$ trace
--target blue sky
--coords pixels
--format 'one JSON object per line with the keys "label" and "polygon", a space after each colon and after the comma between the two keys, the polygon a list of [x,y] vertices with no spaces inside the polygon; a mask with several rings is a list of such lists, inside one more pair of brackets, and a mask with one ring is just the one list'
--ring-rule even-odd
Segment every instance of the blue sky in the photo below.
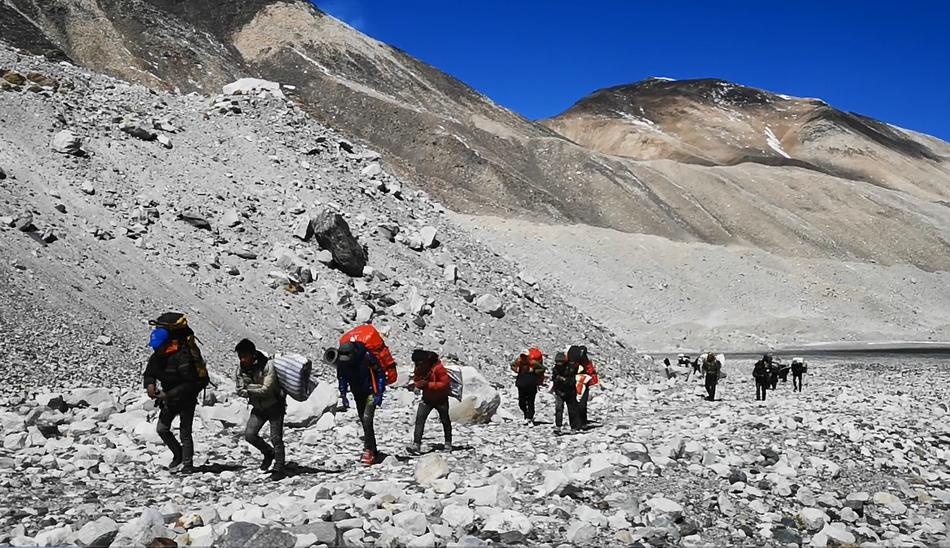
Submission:
{"label": "blue sky", "polygon": [[881,2],[869,1],[781,1],[773,2],[729,0],[682,2],[605,0],[597,2],[522,0],[463,2],[452,0],[316,0],[317,6],[377,39],[393,45],[458,78],[507,107],[533,119],[555,115],[586,94],[603,87],[637,81],[650,76],[664,76],[678,79],[716,77],[791,95],[821,98],[838,107],[950,140],[950,2],[928,1]]}

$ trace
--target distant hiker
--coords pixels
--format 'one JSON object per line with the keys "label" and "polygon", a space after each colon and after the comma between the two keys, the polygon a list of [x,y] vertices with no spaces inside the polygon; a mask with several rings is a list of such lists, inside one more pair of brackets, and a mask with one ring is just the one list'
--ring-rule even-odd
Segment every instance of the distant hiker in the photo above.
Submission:
{"label": "distant hiker", "polygon": [[384,369],[373,353],[361,342],[347,342],[338,347],[335,361],[342,407],[347,410],[349,406],[347,395],[348,390],[352,393],[364,434],[364,449],[360,462],[368,465],[375,464],[377,455],[377,447],[374,426],[375,410],[381,406],[386,384],[386,378]]}
{"label": "distant hiker", "polygon": [[520,354],[511,365],[511,369],[516,373],[516,387],[518,391],[519,407],[522,411],[525,424],[533,424],[535,415],[535,402],[539,385],[543,382],[544,370],[542,352],[536,348],[531,348],[525,353]]}
{"label": "distant hiker", "polygon": [[[153,350],[143,375],[143,385],[148,395],[160,409],[156,431],[162,440],[172,453],[173,457],[167,468],[171,470],[182,464],[181,472],[186,474],[194,471],[193,455],[194,449],[192,433],[193,421],[199,392],[208,385],[207,368],[195,341],[194,333],[188,325],[184,315],[177,313],[167,313],[148,323],[153,326],[148,346]],[[175,416],[180,418],[180,444],[170,429]]]}
{"label": "distant hiker", "polygon": [[756,386],[756,401],[765,401],[767,390],[771,382],[773,360],[771,355],[765,353],[762,358],[754,364],[753,372],[753,376]]}
{"label": "distant hiker", "polygon": [[[252,408],[245,428],[244,437],[247,442],[259,450],[264,457],[259,469],[266,471],[273,465],[272,479],[277,480],[284,478],[285,450],[283,439],[283,427],[286,408],[286,397],[280,386],[276,370],[263,353],[257,350],[255,344],[247,339],[242,339],[233,350],[238,354],[239,364],[235,377],[238,396],[247,398]],[[271,447],[258,435],[266,421],[270,424]]]}
{"label": "distant hiker", "polygon": [[776,390],[777,388],[779,377],[779,371],[781,367],[781,363],[780,359],[773,361],[770,365],[770,374],[768,380],[769,385],[771,390]]}
{"label": "distant hiker", "polygon": [[576,382],[577,368],[567,360],[567,355],[563,352],[558,352],[555,356],[555,363],[552,374],[552,388],[555,398],[555,431],[560,432],[563,422],[564,407],[567,406],[568,419],[571,430],[575,431],[581,428],[581,423],[578,411],[577,390]]}
{"label": "distant hiker", "polygon": [[569,347],[567,354],[568,361],[577,367],[578,395],[579,393],[578,410],[578,415],[580,419],[581,428],[585,428],[589,425],[588,412],[588,403],[590,396],[590,387],[597,385],[599,382],[599,377],[588,355],[587,346],[575,346]]}
{"label": "distant hiker", "polygon": [[697,356],[692,362],[693,371],[698,377],[701,369],[701,356]]}
{"label": "distant hiker", "polygon": [[790,371],[791,366],[781,362],[780,359],[777,367],[778,371],[778,378],[783,383],[787,382],[788,375]]}
{"label": "distant hiker", "polygon": [[721,372],[722,364],[715,354],[711,352],[707,354],[703,363],[702,368],[705,373],[705,388],[707,392],[706,401],[715,401],[715,397],[716,389]]}
{"label": "distant hiker", "polygon": [[437,411],[443,427],[445,451],[452,451],[452,428],[449,413],[450,379],[447,371],[436,353],[429,351],[418,349],[413,351],[411,358],[414,364],[414,373],[413,377],[415,389],[422,391],[422,400],[419,404],[416,415],[413,442],[409,449],[420,453],[425,424],[433,408]]}
{"label": "distant hiker", "polygon": [[803,358],[798,357],[793,359],[791,365],[791,371],[793,379],[793,391],[802,392],[803,378],[804,374],[807,373],[807,364]]}

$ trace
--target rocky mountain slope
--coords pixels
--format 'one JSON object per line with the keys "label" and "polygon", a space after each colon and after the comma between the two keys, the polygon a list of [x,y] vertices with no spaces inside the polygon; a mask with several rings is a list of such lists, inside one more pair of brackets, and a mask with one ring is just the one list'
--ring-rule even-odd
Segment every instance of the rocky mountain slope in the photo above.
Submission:
{"label": "rocky mountain slope", "polygon": [[[537,344],[554,349],[583,338],[621,371],[630,371],[635,360],[610,333],[579,314],[529,278],[519,278],[522,267],[501,259],[447,219],[442,205],[388,173],[379,154],[353,144],[314,121],[291,102],[269,93],[210,97],[159,92],[3,50],[0,54],[6,91],[0,92],[0,168],[0,231],[4,252],[0,271],[4,309],[2,347],[11,380],[1,388],[8,395],[42,383],[61,387],[120,383],[132,387],[145,359],[146,320],[167,309],[188,311],[218,373],[231,374],[233,342],[249,334],[269,350],[298,351],[317,358],[346,327],[371,319],[389,334],[395,353],[404,356],[419,344],[488,370],[505,368],[513,350]],[[360,278],[345,274],[312,234],[321,215],[339,213],[368,253],[368,267]]]}
{"label": "rocky mountain slope", "polygon": [[[713,80],[678,85],[656,81],[597,94],[547,125],[568,137],[499,107],[464,84],[398,50],[363,35],[304,2],[257,0],[250,2],[135,0],[102,1],[94,0],[3,0],[4,7],[43,31],[46,38],[76,62],[159,89],[212,90],[240,74],[256,75],[296,86],[299,104],[317,119],[359,137],[387,154],[392,171],[416,181],[452,209],[466,213],[514,216],[550,222],[576,222],[659,236],[678,241],[751,246],[782,255],[913,264],[932,271],[948,269],[947,143],[839,111],[815,101],[796,100]],[[19,35],[11,35],[15,42],[31,44]]]}

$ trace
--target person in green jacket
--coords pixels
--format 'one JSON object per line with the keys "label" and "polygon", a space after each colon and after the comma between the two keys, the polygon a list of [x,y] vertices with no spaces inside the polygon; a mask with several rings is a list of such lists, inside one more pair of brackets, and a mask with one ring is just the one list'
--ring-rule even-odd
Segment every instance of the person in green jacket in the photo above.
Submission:
{"label": "person in green jacket", "polygon": [[708,401],[715,401],[715,393],[721,371],[722,365],[714,353],[709,352],[703,364],[703,369],[705,373],[705,387],[708,395],[706,399]]}
{"label": "person in green jacket", "polygon": [[[279,384],[277,373],[264,354],[257,350],[253,342],[245,338],[234,347],[240,362],[236,377],[237,392],[238,396],[247,398],[252,408],[244,433],[245,440],[264,454],[260,469],[265,471],[273,467],[271,479],[278,480],[285,476],[285,448],[283,440],[283,427],[286,408],[286,398]],[[272,447],[263,440],[259,434],[265,422],[269,422]]]}

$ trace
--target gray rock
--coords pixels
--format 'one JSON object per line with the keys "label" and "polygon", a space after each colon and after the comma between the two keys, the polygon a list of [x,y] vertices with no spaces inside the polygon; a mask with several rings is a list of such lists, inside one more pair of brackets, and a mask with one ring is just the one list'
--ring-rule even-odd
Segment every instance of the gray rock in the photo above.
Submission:
{"label": "gray rock", "polygon": [[89,548],[104,548],[109,546],[115,538],[119,530],[118,524],[113,520],[105,516],[87,523],[81,528],[77,534],[76,539],[80,545]]}
{"label": "gray rock", "polygon": [[225,211],[221,217],[220,224],[227,227],[233,227],[240,224],[241,220],[238,211],[232,208]]}
{"label": "gray rock", "polygon": [[393,524],[398,527],[406,531],[414,536],[419,536],[425,534],[428,527],[428,522],[424,513],[416,511],[409,510],[397,513],[393,517]]}
{"label": "gray rock", "polygon": [[352,234],[348,225],[341,215],[325,209],[314,221],[313,232],[321,248],[331,252],[334,266],[348,275],[354,277],[362,277],[363,270],[367,263],[367,257],[366,252],[359,242]]}
{"label": "gray rock", "polygon": [[216,541],[216,546],[220,548],[249,548],[254,545],[250,541],[262,528],[260,525],[252,523],[239,521],[231,524],[224,535]]}
{"label": "gray rock", "polygon": [[382,173],[382,169],[379,163],[373,162],[366,166],[361,170],[361,176],[368,178],[374,178]]}
{"label": "gray rock", "polygon": [[168,149],[172,149],[173,145],[171,139],[164,135],[158,135],[156,139],[162,147]]}
{"label": "gray rock", "polygon": [[431,453],[420,458],[416,463],[414,475],[417,482],[424,485],[434,482],[436,480],[447,476],[450,470],[447,460],[441,454]]}
{"label": "gray rock", "polygon": [[476,299],[475,304],[479,311],[490,315],[496,318],[502,318],[505,314],[502,301],[496,296],[492,294],[483,294]]}
{"label": "gray rock", "polygon": [[199,229],[206,230],[211,230],[212,226],[210,222],[202,216],[196,214],[185,212],[183,212],[178,215],[178,219],[183,221]]}
{"label": "gray rock", "polygon": [[318,521],[302,525],[296,526],[290,530],[296,534],[306,534],[316,536],[316,544],[324,544],[330,546],[338,546],[342,541],[340,533],[334,522]]}
{"label": "gray rock", "polygon": [[305,241],[309,241],[313,235],[313,225],[312,220],[309,216],[303,215],[295,223],[293,228],[292,235],[298,239]]}
{"label": "gray rock", "polygon": [[57,133],[54,137],[52,143],[52,149],[57,153],[73,155],[83,155],[82,144],[82,139],[70,131],[64,130]]}
{"label": "gray rock", "polygon": [[430,248],[435,247],[438,243],[436,238],[438,232],[436,228],[431,226],[424,226],[419,232],[421,243],[424,248]]}

